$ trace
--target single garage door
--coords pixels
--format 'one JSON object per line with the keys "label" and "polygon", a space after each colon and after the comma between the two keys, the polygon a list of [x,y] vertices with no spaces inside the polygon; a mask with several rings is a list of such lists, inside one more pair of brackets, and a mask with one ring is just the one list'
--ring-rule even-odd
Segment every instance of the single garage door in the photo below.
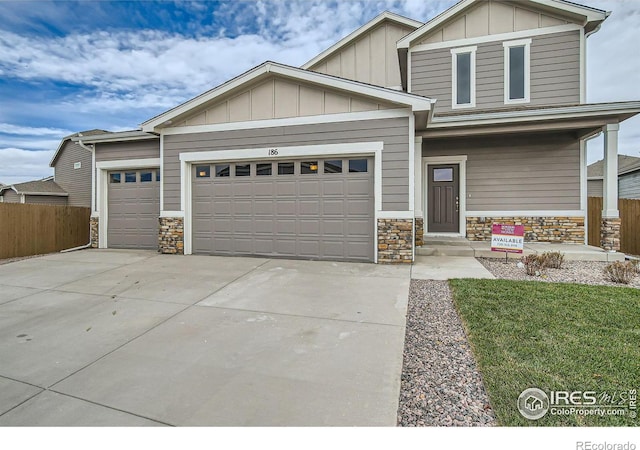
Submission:
{"label": "single garage door", "polygon": [[277,256],[310,259],[374,261],[374,177],[373,158],[362,158],[348,159],[320,159],[310,158],[302,160],[199,164],[192,167],[192,184],[193,252],[204,254]]}
{"label": "single garage door", "polygon": [[155,169],[146,170],[132,170],[116,171],[108,173],[108,212],[107,245],[110,248],[143,249],[158,249],[159,188],[159,170]]}

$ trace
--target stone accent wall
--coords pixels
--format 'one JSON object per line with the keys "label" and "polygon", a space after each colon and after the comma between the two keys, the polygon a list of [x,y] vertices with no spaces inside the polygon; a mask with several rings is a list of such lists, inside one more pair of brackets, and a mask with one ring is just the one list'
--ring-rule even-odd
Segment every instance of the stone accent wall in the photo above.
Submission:
{"label": "stone accent wall", "polygon": [[377,223],[378,233],[378,263],[385,264],[402,264],[404,263],[411,264],[413,257],[413,219],[378,219]]}
{"label": "stone accent wall", "polygon": [[159,251],[164,254],[184,254],[184,222],[183,218],[179,218],[159,217]]}
{"label": "stone accent wall", "polygon": [[617,218],[603,218],[601,222],[600,245],[605,251],[620,251],[620,237],[621,219]]}
{"label": "stone accent wall", "polygon": [[99,217],[91,217],[90,220],[90,238],[91,248],[98,248],[99,246]]}
{"label": "stone accent wall", "polygon": [[547,242],[585,244],[585,217],[568,217],[560,216],[557,217],[466,217],[466,236],[468,240],[475,241],[487,241],[491,239],[492,225],[494,222],[503,224],[514,225],[524,225],[525,233],[525,242]]}
{"label": "stone accent wall", "polygon": [[424,244],[423,238],[424,230],[424,219],[422,218],[415,218],[415,245],[416,247],[421,246]]}

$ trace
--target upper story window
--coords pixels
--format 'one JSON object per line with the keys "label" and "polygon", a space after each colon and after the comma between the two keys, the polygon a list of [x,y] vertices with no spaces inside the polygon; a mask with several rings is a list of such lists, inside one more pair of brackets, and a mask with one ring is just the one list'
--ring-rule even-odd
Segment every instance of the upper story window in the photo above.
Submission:
{"label": "upper story window", "polygon": [[451,50],[452,58],[452,108],[456,108],[475,107],[476,87],[476,54],[477,46],[458,48]]}
{"label": "upper story window", "polygon": [[530,102],[530,53],[531,39],[523,39],[523,40],[504,42],[504,100],[505,104],[509,104],[526,103]]}

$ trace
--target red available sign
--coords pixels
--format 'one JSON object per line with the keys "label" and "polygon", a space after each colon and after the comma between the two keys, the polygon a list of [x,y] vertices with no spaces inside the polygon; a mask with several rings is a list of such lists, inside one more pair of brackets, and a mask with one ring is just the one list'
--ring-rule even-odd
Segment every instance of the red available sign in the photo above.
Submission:
{"label": "red available sign", "polygon": [[495,251],[511,253],[523,253],[524,239],[524,225],[515,225],[493,224],[492,231],[491,250]]}

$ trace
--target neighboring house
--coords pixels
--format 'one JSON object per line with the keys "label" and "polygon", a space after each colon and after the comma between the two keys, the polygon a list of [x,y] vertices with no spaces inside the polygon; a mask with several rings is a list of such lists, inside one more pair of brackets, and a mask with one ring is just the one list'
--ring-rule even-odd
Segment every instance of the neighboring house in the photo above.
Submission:
{"label": "neighboring house", "polygon": [[[640,199],[640,158],[627,155],[618,155],[618,190],[619,198],[636,199]],[[595,197],[603,197],[604,164],[604,160],[600,160],[588,166],[587,170],[588,182],[588,195]]]}
{"label": "neighboring house", "polygon": [[616,180],[607,174],[616,173],[619,123],[640,112],[640,102],[586,104],[586,38],[598,30],[610,13],[561,0],[532,0],[516,2],[464,0],[424,24],[386,11],[299,68],[268,61],[142,124],[141,130],[70,137],[71,142],[91,151],[95,163],[92,212],[93,244],[100,247],[148,248],[167,253],[273,256],[394,263],[411,261],[424,233],[458,235],[474,240],[489,240],[493,221],[525,224],[526,241],[584,243],[587,194],[585,140],[603,132],[608,166],[604,181],[609,190],[604,202],[603,247],[615,250],[619,228]]}
{"label": "neighboring house", "polygon": [[0,202],[13,203],[41,204],[60,205],[66,205],[68,194],[53,180],[53,176],[41,180],[31,181],[0,187]]}

